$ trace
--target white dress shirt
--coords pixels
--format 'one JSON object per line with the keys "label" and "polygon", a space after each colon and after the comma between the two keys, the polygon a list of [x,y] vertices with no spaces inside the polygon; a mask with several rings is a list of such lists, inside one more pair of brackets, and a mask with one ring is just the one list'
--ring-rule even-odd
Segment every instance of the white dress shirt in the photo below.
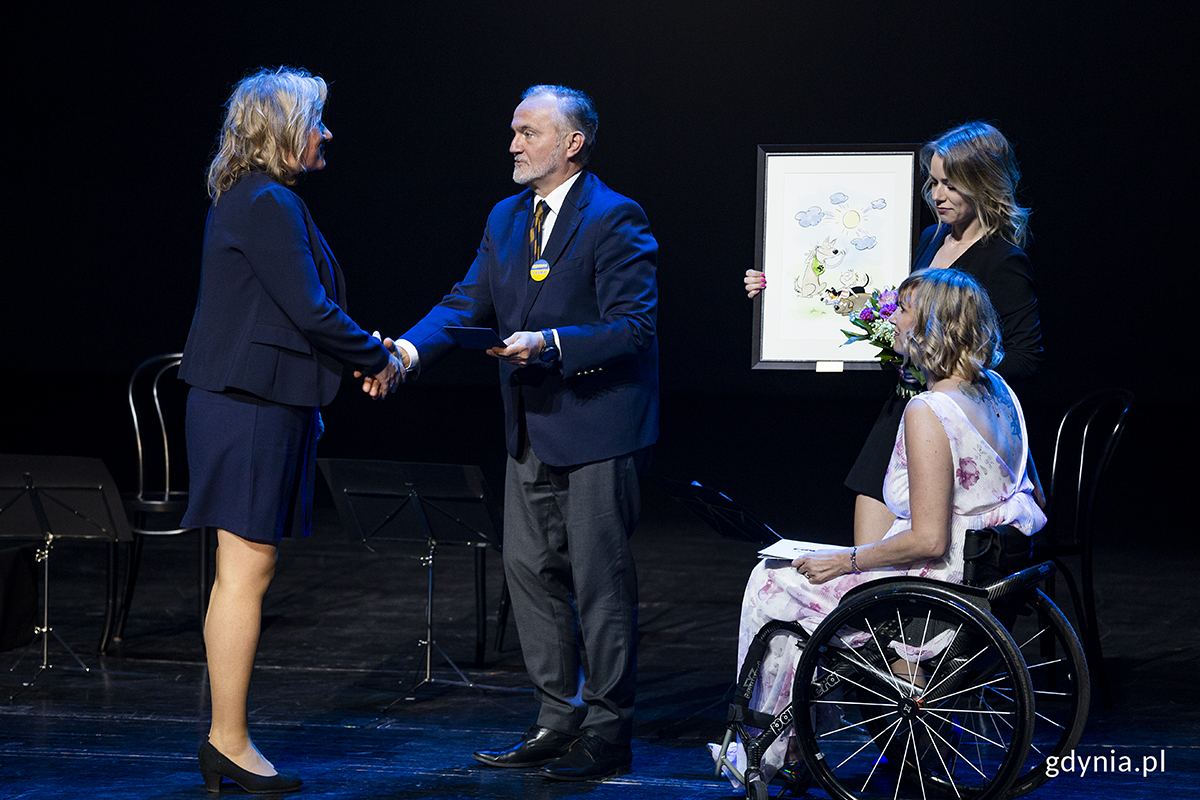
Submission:
{"label": "white dress shirt", "polygon": [[[541,247],[549,240],[560,210],[570,189],[582,174],[581,170],[570,177],[544,197],[534,194],[533,205],[535,211],[538,203],[544,201],[548,207],[547,213],[542,222]],[[408,355],[409,359],[408,371],[414,378],[419,371],[419,356],[415,347],[405,339],[396,340],[396,345]],[[561,359],[561,345],[557,329],[551,330]]]}

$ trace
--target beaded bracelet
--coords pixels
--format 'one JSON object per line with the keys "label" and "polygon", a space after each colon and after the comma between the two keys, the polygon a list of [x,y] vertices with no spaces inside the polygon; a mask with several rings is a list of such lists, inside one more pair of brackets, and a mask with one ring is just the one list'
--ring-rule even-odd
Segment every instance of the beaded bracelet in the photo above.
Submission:
{"label": "beaded bracelet", "polygon": [[857,548],[855,545],[852,549],[850,560],[852,571],[855,575],[860,573],[857,563],[856,558],[856,554]]}

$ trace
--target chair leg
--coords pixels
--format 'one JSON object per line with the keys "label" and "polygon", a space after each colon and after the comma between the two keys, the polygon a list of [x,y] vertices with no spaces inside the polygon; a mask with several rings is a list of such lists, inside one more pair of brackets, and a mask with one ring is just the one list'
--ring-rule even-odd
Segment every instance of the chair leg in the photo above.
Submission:
{"label": "chair leg", "polygon": [[475,554],[476,634],[475,659],[475,668],[482,668],[484,664],[484,652],[486,648],[486,628],[487,624],[486,609],[486,547],[475,547]]}
{"label": "chair leg", "polygon": [[109,543],[107,556],[106,595],[105,625],[98,649],[99,654],[104,655],[112,639],[117,609],[119,588],[118,575],[118,556],[119,544],[114,541]]}
{"label": "chair leg", "polygon": [[116,628],[112,640],[118,643],[122,639],[132,600],[140,567],[140,561],[144,537],[134,533],[133,541],[130,545],[124,597],[118,617]]}
{"label": "chair leg", "polygon": [[1084,599],[1081,596],[1078,587],[1071,573],[1059,559],[1055,558],[1054,562],[1066,580],[1076,614],[1077,621],[1081,629],[1079,633],[1082,641],[1090,673],[1095,676],[1099,683],[1102,702],[1105,708],[1111,708],[1111,701],[1101,647],[1095,621],[1094,596],[1091,591],[1090,578],[1090,571],[1082,568],[1085,585]]}
{"label": "chair leg", "polygon": [[1111,709],[1112,701],[1100,639],[1094,592],[1091,551],[1087,547],[1081,557],[1081,565],[1084,605],[1084,610],[1087,616],[1085,645],[1089,661],[1093,663],[1092,669],[1098,680],[1103,708]]}

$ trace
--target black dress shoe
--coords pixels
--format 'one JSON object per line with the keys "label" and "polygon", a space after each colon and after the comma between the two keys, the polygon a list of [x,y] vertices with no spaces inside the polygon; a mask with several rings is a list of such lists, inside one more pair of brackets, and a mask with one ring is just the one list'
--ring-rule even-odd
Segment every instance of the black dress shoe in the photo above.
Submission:
{"label": "black dress shoe", "polygon": [[487,766],[505,768],[524,768],[542,766],[566,754],[577,740],[577,736],[563,733],[533,724],[518,743],[504,750],[492,751],[487,750],[474,752],[473,759]]}
{"label": "black dress shoe", "polygon": [[206,741],[199,749],[199,763],[206,790],[215,793],[221,792],[222,778],[228,778],[249,793],[261,794],[295,792],[301,788],[302,782],[298,775],[291,773],[280,773],[270,776],[249,772],[235,764]]}
{"label": "black dress shoe", "polygon": [[608,743],[596,736],[585,733],[575,744],[567,754],[543,767],[538,774],[548,779],[564,781],[573,781],[600,780],[625,774],[631,771],[632,753],[630,746]]}

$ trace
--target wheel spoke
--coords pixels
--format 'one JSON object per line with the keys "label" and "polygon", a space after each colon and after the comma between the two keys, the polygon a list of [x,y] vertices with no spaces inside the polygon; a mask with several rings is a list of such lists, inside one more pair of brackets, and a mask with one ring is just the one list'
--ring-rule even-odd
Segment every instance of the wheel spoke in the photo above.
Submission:
{"label": "wheel spoke", "polygon": [[[944,677],[937,683],[927,688],[925,694],[927,695],[931,694],[942,684],[964,669],[977,658],[985,653],[989,648],[985,646],[968,659],[958,666],[948,675]],[[948,648],[943,652],[949,652]]]}
{"label": "wheel spoke", "polygon": [[948,699],[970,693],[990,687],[994,684],[1004,680],[1008,676],[1001,675],[993,678],[992,680],[969,687],[959,689],[955,691],[944,695],[940,695],[935,698],[936,702],[941,703]]}
{"label": "wheel spoke", "polygon": [[[961,797],[957,783],[953,778],[952,770],[946,762],[941,750],[934,744],[932,748],[936,754],[941,765],[957,796]],[[927,733],[937,737],[952,751],[957,755],[957,751],[951,742],[930,726],[924,720],[920,720],[926,729]]]}
{"label": "wheel spoke", "polygon": [[[847,649],[843,650],[839,649],[838,654],[845,657],[848,662],[858,662],[851,665],[857,666],[868,675],[876,678],[885,685],[896,690],[897,686],[894,676],[886,675],[868,662],[858,652],[847,645]],[[853,680],[852,677],[837,672],[843,680],[880,698],[890,704],[895,702],[896,697],[890,697],[875,689]],[[846,643],[839,633],[836,638],[844,644]]]}
{"label": "wheel spoke", "polygon": [[[925,691],[925,695],[942,682],[938,680],[938,675],[952,647],[948,645],[943,651],[936,666],[933,673],[927,681],[927,686]],[[961,621],[955,630],[955,634],[950,641],[953,642],[961,634],[962,628]]]}
{"label": "wheel spoke", "polygon": [[1065,726],[1050,718],[1044,714],[1035,711],[1035,716],[1040,719],[1061,730],[1065,730]]}
{"label": "wheel spoke", "polygon": [[1055,659],[1035,664],[1027,664],[1027,669],[1032,672],[1032,670],[1047,666],[1054,666],[1054,665],[1066,663],[1066,658],[1057,658]]}
{"label": "wheel spoke", "polygon": [[1026,646],[1050,630],[1044,626],[1019,645],[1019,649],[1023,651]]}
{"label": "wheel spoke", "polygon": [[[979,731],[972,728],[961,728],[964,733],[968,733],[977,740],[981,740],[1002,750],[1007,750],[1007,745],[1001,742],[990,739]],[[949,724],[954,725],[952,718],[943,717],[934,711],[930,709],[929,714]],[[962,709],[956,709],[955,712],[962,712]],[[987,713],[979,711],[974,713]],[[1006,712],[997,712],[1001,714]]]}
{"label": "wheel spoke", "polygon": [[[840,768],[864,750],[868,746],[877,744],[878,740],[882,738],[888,738],[892,732],[898,728],[903,720],[898,719],[877,736],[872,737],[871,739],[864,743],[851,753],[841,762],[834,767],[834,769]],[[870,773],[874,774],[874,766]],[[870,775],[867,776],[869,781]],[[865,790],[865,782],[863,788]]]}
{"label": "wheel spoke", "polygon": [[[934,732],[961,761],[972,769],[985,779],[990,778],[987,774],[951,742],[935,732]],[[971,733],[978,737],[978,733],[964,728],[960,728],[966,733]],[[947,769],[948,776],[952,781],[953,778]],[[1005,749],[1003,745],[997,745],[1003,750]],[[929,728],[927,722],[925,727]],[[982,764],[982,757],[979,759]]]}
{"label": "wheel spoke", "polygon": [[[897,713],[896,711],[892,711],[864,720],[859,723],[851,723],[837,729],[828,731],[818,734],[818,738],[824,738],[846,730],[852,729],[867,725],[878,720],[883,719]],[[871,742],[875,741],[874,737]]]}

